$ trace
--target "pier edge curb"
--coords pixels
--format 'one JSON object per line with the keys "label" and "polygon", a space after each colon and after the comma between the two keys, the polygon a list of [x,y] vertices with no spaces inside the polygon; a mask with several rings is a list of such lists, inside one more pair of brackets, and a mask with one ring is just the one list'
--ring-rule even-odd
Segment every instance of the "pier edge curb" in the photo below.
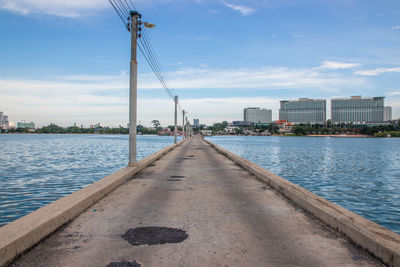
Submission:
{"label": "pier edge curb", "polygon": [[359,215],[329,201],[263,168],[254,163],[226,150],[219,146],[204,138],[203,140],[219,152],[272,187],[273,189],[292,201],[306,211],[312,214],[333,229],[345,235],[353,242],[373,255],[384,263],[389,266],[400,267],[400,235],[381,226]]}
{"label": "pier edge curb", "polygon": [[189,139],[188,138],[169,146],[139,161],[137,167],[126,167],[115,172],[77,191],[55,201],[41,208],[1,227],[0,228],[0,266],[5,266],[10,263],[18,256],[25,252],[50,235],[62,226],[71,221],[98,201],[132,178],[135,175],[156,161],[169,152]]}

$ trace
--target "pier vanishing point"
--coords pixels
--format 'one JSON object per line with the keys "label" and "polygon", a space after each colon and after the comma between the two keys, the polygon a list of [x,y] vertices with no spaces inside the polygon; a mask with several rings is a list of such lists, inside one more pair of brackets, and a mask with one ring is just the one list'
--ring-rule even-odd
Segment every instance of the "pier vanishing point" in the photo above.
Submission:
{"label": "pier vanishing point", "polygon": [[194,136],[140,161],[137,167],[127,167],[87,187],[0,228],[0,265],[8,263],[12,266],[240,266],[384,266],[399,266],[400,239],[399,235],[313,194],[199,137]]}

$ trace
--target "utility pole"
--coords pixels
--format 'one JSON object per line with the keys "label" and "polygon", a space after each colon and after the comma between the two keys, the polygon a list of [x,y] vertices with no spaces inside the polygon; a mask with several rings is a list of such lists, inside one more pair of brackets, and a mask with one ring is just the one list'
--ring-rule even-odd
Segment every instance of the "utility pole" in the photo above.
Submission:
{"label": "utility pole", "polygon": [[187,135],[186,133],[188,139],[190,137],[189,134],[189,124],[187,116],[186,118],[186,131]]}
{"label": "utility pole", "polygon": [[176,96],[174,97],[175,107],[175,117],[174,124],[175,122],[174,129],[174,142],[176,145],[177,141],[177,112],[178,100],[178,96]]}
{"label": "utility pole", "polygon": [[182,123],[182,139],[185,139],[185,110],[182,111],[183,115],[182,120],[183,118]]}
{"label": "utility pole", "polygon": [[137,49],[138,25],[138,20],[142,16],[136,11],[130,11],[130,22],[131,44],[131,50],[130,73],[130,85],[129,108],[129,162],[128,166],[132,167],[137,166],[137,157],[136,153],[137,139],[136,141],[137,135],[137,83]]}

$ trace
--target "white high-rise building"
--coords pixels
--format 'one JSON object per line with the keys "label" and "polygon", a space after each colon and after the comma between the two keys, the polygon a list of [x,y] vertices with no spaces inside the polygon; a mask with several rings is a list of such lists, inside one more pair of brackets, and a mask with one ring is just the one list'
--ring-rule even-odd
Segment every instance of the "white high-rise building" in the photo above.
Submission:
{"label": "white high-rise building", "polygon": [[364,123],[385,122],[385,114],[384,97],[369,97],[353,96],[349,98],[337,98],[331,100],[331,114],[333,123],[352,123],[357,124]]}
{"label": "white high-rise building", "polygon": [[392,107],[388,106],[386,106],[384,112],[384,121],[387,122],[391,121],[392,119]]}
{"label": "white high-rise building", "polygon": [[4,113],[2,112],[0,112],[0,130],[3,129],[8,129],[9,127],[9,125],[8,116],[4,115]]}
{"label": "white high-rise building", "polygon": [[280,101],[279,120],[285,120],[289,122],[296,123],[300,123],[321,124],[325,123],[326,119],[326,99],[317,99],[301,98],[298,100],[284,100]]}
{"label": "white high-rise building", "polygon": [[272,110],[256,107],[249,107],[244,109],[244,120],[245,122],[249,122],[257,124],[262,124],[271,123],[272,121]]}

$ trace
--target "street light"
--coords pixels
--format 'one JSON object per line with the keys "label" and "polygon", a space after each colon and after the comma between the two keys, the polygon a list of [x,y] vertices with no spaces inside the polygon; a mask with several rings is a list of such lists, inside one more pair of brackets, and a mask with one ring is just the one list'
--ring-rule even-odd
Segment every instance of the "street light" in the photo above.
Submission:
{"label": "street light", "polygon": [[129,162],[128,166],[132,167],[137,166],[137,39],[141,37],[141,25],[143,24],[145,27],[150,29],[155,27],[155,25],[151,23],[141,21],[141,15],[136,11],[130,11],[130,24],[128,23],[127,27],[131,34],[131,51],[130,74],[130,91],[129,114]]}
{"label": "street light", "polygon": [[146,28],[150,29],[155,28],[156,25],[148,22],[143,22],[143,24]]}

